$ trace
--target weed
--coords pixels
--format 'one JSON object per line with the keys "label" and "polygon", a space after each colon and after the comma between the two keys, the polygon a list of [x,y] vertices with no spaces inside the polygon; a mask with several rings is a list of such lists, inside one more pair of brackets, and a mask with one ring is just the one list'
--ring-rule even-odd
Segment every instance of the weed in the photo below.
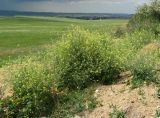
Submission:
{"label": "weed", "polygon": [[69,91],[64,92],[58,99],[57,107],[55,112],[53,113],[53,117],[64,118],[64,117],[67,118],[74,117],[74,115],[79,113],[85,110],[91,110],[96,107],[97,103],[96,99],[93,96],[94,91],[94,87],[90,87],[88,88],[83,90]]}
{"label": "weed", "polygon": [[146,51],[147,50],[141,52],[136,55],[132,62],[130,62],[130,69],[133,75],[133,78],[131,82],[134,87],[135,85],[135,87],[140,85],[143,84],[144,81],[148,82],[146,83],[152,82],[157,83],[158,79],[158,67],[159,59],[160,59],[158,55],[159,55],[159,51],[157,48],[156,50],[152,50]]}
{"label": "weed", "polygon": [[160,88],[158,88],[157,93],[157,97],[160,98]]}
{"label": "weed", "polygon": [[112,106],[113,110],[113,111],[109,113],[109,118],[125,118],[125,115],[123,111],[117,109],[117,106]]}
{"label": "weed", "polygon": [[154,118],[160,118],[160,110],[156,110],[156,114],[155,112]]}

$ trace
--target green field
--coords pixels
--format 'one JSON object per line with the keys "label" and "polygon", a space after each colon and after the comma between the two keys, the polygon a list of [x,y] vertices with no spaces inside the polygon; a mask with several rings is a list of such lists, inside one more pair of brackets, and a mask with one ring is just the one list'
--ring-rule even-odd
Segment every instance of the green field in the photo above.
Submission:
{"label": "green field", "polygon": [[91,31],[97,31],[102,33],[106,33],[110,32],[115,28],[122,25],[127,23],[127,20],[119,20],[121,19],[115,20],[111,20],[113,19],[107,20],[87,20],[69,19],[65,18],[49,17],[0,17],[0,65],[4,64],[4,63],[10,59],[14,59],[18,57],[20,55],[26,55],[26,54],[35,52],[40,49],[44,49],[46,45],[57,40],[61,35],[63,33],[68,30],[71,25],[78,25]]}

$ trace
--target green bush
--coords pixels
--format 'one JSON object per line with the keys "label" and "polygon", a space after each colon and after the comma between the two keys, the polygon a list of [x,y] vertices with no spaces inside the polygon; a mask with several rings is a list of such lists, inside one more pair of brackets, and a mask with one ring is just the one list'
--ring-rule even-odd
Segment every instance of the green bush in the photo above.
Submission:
{"label": "green bush", "polygon": [[152,32],[145,30],[138,30],[140,31],[135,31],[130,34],[127,34],[127,37],[130,42],[131,42],[132,46],[136,52],[140,49],[141,49],[146,45],[155,41],[156,41],[154,38],[154,34],[153,36]]}
{"label": "green bush", "polygon": [[36,117],[47,116],[52,113],[53,109],[55,105],[56,99],[56,93],[57,92],[53,91],[53,80],[51,80],[50,74],[46,71],[44,66],[41,64],[37,62],[35,62],[30,59],[26,62],[21,64],[19,69],[17,70],[19,71],[14,72],[13,79],[13,91],[12,89],[13,94],[12,96],[6,99],[6,97],[2,102],[1,107],[2,109],[6,109],[5,112],[6,117]]}
{"label": "green bush", "polygon": [[159,70],[160,54],[159,49],[150,49],[148,50],[144,48],[144,49],[141,50],[130,63],[130,69],[133,75],[133,81],[132,81],[134,86],[141,84],[145,81],[147,82],[151,82],[158,83],[159,81]]}
{"label": "green bush", "polygon": [[63,35],[62,40],[52,47],[49,52],[48,52],[51,57],[49,58],[52,60],[52,64],[51,64],[57,79],[58,79],[58,83],[57,81],[59,87],[66,87],[70,89],[81,89],[85,88],[95,81],[100,81],[106,83],[108,83],[112,81],[117,77],[120,72],[122,68],[121,63],[123,60],[120,55],[122,53],[117,49],[113,49],[113,47],[116,42],[108,37],[101,35],[97,33],[92,33],[86,30],[84,30],[78,27],[76,27],[71,30],[65,34]]}
{"label": "green bush", "polygon": [[152,0],[150,4],[145,4],[141,6],[137,9],[137,11],[130,20],[128,26],[129,26],[129,30],[133,31],[142,29],[151,30],[152,30],[152,31],[156,36],[156,32],[160,32],[159,28],[157,27],[159,27],[160,19],[160,1],[158,0]]}

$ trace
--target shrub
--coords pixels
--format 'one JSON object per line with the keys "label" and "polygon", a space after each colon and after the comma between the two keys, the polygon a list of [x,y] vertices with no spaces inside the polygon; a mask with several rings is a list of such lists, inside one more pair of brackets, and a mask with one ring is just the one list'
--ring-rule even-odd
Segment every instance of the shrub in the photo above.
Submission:
{"label": "shrub", "polygon": [[133,16],[129,22],[128,27],[129,25],[129,29],[133,31],[141,29],[151,29],[156,36],[156,32],[160,32],[158,28],[159,27],[160,17],[160,1],[158,0],[152,0],[150,4],[145,4],[138,8],[136,13]]}
{"label": "shrub", "polygon": [[145,30],[141,30],[139,31],[135,31],[130,34],[127,35],[128,40],[131,42],[132,46],[136,52],[140,49],[141,49],[146,45],[155,41],[156,41],[152,33],[152,32]]}
{"label": "shrub", "polygon": [[62,40],[55,45],[54,45],[52,49],[50,49],[49,54],[52,61],[52,67],[56,76],[55,78],[58,78],[59,82],[58,86],[70,88],[68,89],[81,89],[85,88],[90,85],[93,81],[101,81],[105,83],[109,83],[109,82],[114,80],[117,77],[121,70],[121,59],[120,53],[117,49],[113,49],[113,45],[114,45],[116,41],[113,41],[107,37],[104,36],[97,33],[92,33],[86,30],[84,30],[78,27],[77,27],[63,35]]}
{"label": "shrub", "polygon": [[133,85],[140,84],[145,81],[148,82],[153,82],[158,83],[159,81],[159,76],[158,78],[159,72],[158,74],[159,69],[160,55],[159,49],[150,49],[148,50],[145,48],[143,49],[138,53],[137,54],[130,64],[130,69],[133,75]]}
{"label": "shrub", "polygon": [[8,117],[35,117],[48,116],[52,111],[56,101],[56,93],[57,92],[53,91],[53,81],[50,76],[50,74],[46,71],[44,66],[41,64],[37,62],[35,62],[29,59],[26,63],[22,63],[20,69],[19,67],[18,71],[14,72],[13,79],[13,95],[9,98],[3,100],[2,108],[5,109],[5,115]]}

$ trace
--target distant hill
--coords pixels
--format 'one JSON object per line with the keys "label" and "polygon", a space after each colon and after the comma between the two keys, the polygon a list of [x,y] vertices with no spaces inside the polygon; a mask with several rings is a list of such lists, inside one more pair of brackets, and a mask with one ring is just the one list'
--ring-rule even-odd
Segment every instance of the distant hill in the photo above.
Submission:
{"label": "distant hill", "polygon": [[10,11],[0,10],[0,16],[51,16],[66,17],[72,18],[85,19],[104,19],[119,18],[126,19],[131,17],[133,15],[131,14],[120,14],[116,13],[118,14],[106,13],[62,13],[46,12],[35,12],[19,11]]}

